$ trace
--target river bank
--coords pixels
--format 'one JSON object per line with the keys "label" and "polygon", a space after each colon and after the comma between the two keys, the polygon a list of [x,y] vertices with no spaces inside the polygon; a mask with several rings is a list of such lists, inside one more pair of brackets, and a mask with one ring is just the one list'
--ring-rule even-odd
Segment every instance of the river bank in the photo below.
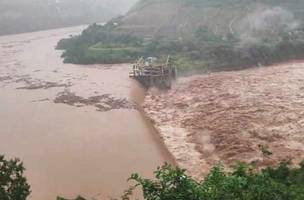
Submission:
{"label": "river bank", "polygon": [[[259,167],[268,164],[274,164],[282,160],[290,160],[294,163],[298,163],[304,159],[304,137],[302,133],[304,129],[304,98],[303,94],[304,82],[304,62],[299,62],[281,64],[280,66],[264,67],[240,71],[215,73],[211,74],[185,78],[178,81],[172,89],[166,93],[161,93],[151,90],[148,94],[143,105],[144,111],[154,124],[177,163],[181,167],[187,169],[189,174],[198,178],[204,176],[212,166],[220,162],[228,167],[237,161],[255,162]],[[264,146],[268,145],[270,150],[273,154],[270,159],[264,157],[260,149],[261,145]]]}

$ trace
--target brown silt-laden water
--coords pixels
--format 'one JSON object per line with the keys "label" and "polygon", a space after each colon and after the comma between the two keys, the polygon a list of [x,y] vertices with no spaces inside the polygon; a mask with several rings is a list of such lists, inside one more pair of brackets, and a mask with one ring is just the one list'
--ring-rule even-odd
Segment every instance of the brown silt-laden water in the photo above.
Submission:
{"label": "brown silt-laden water", "polygon": [[62,63],[60,56],[61,52],[54,49],[58,40],[81,31],[83,27],[71,28],[0,37],[0,154],[5,154],[8,158],[17,157],[22,159],[27,170],[26,174],[31,185],[32,192],[30,200],[54,200],[59,195],[72,198],[79,194],[89,198],[118,197],[128,185],[126,180],[134,171],[150,177],[154,169],[165,161],[170,161],[170,157],[166,151],[152,126],[137,109],[137,102],[143,100],[144,92],[135,82],[129,79],[128,74],[131,65],[98,65],[82,66]]}

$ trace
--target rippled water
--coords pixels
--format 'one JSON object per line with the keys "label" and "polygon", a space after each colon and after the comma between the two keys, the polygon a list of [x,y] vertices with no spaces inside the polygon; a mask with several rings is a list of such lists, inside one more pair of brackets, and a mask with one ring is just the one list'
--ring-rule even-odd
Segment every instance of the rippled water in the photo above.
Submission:
{"label": "rippled water", "polygon": [[54,99],[64,91],[84,99],[104,95],[108,95],[131,102],[135,101],[141,102],[145,92],[134,82],[128,78],[129,64],[107,66],[99,65],[82,66],[62,63],[60,56],[61,52],[53,50],[58,40],[81,31],[83,27],[70,28],[0,37],[0,154],[5,154],[8,158],[17,157],[22,159],[27,170],[26,174],[32,187],[31,200],[54,200],[58,194],[70,198],[74,197],[79,194],[90,197],[119,196],[127,186],[126,180],[132,172],[138,172],[144,175],[151,176],[154,169],[163,162],[171,160],[152,126],[137,109],[116,109],[104,112],[98,110],[95,104],[89,105],[70,105],[62,103],[54,103]]}

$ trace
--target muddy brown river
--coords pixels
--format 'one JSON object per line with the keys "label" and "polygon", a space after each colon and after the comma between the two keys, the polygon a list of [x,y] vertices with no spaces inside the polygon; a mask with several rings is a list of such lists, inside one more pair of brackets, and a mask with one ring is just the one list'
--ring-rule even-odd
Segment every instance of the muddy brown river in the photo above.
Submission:
{"label": "muddy brown river", "polygon": [[127,64],[119,65],[98,65],[82,66],[62,63],[61,52],[54,49],[58,40],[69,35],[79,33],[84,27],[69,28],[0,37],[0,154],[4,154],[9,158],[17,157],[23,160],[26,170],[26,175],[31,186],[32,192],[29,200],[55,200],[56,196],[60,195],[68,198],[72,198],[79,194],[89,198],[119,197],[128,184],[126,180],[134,171],[146,176],[151,176],[156,167],[166,161],[171,161],[170,157],[153,127],[136,108],[136,103],[140,103],[144,96],[144,91],[137,83],[129,79],[128,74],[131,66]]}

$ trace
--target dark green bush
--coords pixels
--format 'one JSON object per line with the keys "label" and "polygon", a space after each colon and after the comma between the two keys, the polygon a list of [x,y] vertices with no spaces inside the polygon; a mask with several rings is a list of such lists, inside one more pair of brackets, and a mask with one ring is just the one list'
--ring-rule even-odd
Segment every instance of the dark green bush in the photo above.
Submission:
{"label": "dark green bush", "polygon": [[26,200],[30,193],[30,187],[26,179],[23,174],[25,169],[22,162],[18,159],[6,160],[4,156],[0,155],[0,199],[3,200]]}
{"label": "dark green bush", "polygon": [[[142,39],[131,35],[118,32],[115,31],[115,26],[113,23],[109,23],[103,26],[101,25],[94,24],[85,29],[80,35],[71,37],[67,39],[63,39],[59,41],[57,45],[57,49],[65,50],[62,55],[65,63],[87,64],[98,63],[114,63],[129,62],[134,60],[139,56],[139,52],[133,50],[141,48],[142,43]],[[112,51],[113,53],[108,54],[108,51]],[[118,53],[117,49],[121,50]]]}
{"label": "dark green bush", "polygon": [[179,62],[182,66],[178,66],[183,72],[192,71],[210,71],[227,70],[244,69],[252,66],[265,65],[269,65],[278,62],[286,61],[294,59],[302,59],[304,56],[304,28],[299,28],[295,30],[287,32],[283,30],[273,40],[269,39],[269,35],[266,34],[264,38],[260,38],[261,42],[251,43],[244,43],[240,35],[236,34],[217,35],[206,27],[200,27],[194,31],[192,36],[188,36],[184,38],[172,38],[158,37],[146,39],[124,33],[112,23],[109,23],[104,26],[93,24],[83,31],[81,35],[62,40],[58,43],[57,48],[65,50],[63,54],[64,62],[80,64],[105,63],[117,63],[132,62],[140,57],[151,57],[149,56],[163,57],[169,54]]}
{"label": "dark green bush", "polygon": [[269,167],[260,171],[255,168],[254,166],[241,163],[237,164],[231,172],[226,172],[220,165],[213,168],[203,181],[197,181],[187,175],[184,170],[173,167],[167,164],[159,168],[155,173],[155,180],[141,178],[138,174],[133,174],[130,179],[131,180],[135,181],[137,187],[141,187],[146,200],[304,200],[304,163],[298,168],[290,168],[289,163],[287,162],[283,162],[277,167]]}
{"label": "dark green bush", "polygon": [[[259,170],[252,164],[239,163],[229,172],[225,171],[223,167],[219,165],[211,169],[208,175],[203,180],[198,181],[187,175],[185,170],[166,164],[154,171],[155,179],[146,179],[137,174],[133,174],[128,181],[132,181],[136,184],[130,187],[121,198],[123,200],[130,200],[135,189],[140,188],[143,193],[144,199],[149,200],[304,200],[304,162],[300,164],[298,168],[291,167],[289,162],[284,161],[275,167],[269,167]],[[10,160],[6,160],[4,156],[0,156],[0,200],[26,200],[30,193],[30,187],[27,183],[26,179],[23,174],[24,170],[23,164],[18,159]],[[79,196],[75,200],[85,200],[83,197]],[[56,200],[67,200],[59,196]]]}

